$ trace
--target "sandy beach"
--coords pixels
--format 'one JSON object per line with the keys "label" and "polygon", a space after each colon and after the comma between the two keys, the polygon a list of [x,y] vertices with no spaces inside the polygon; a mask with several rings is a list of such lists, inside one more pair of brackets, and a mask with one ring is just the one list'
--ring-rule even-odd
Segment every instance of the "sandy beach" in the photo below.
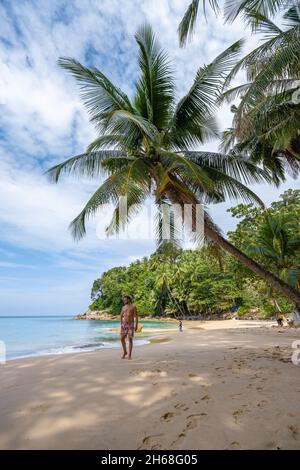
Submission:
{"label": "sandy beach", "polygon": [[291,363],[292,342],[300,337],[300,329],[278,329],[273,322],[227,321],[207,322],[186,322],[183,334],[177,331],[163,333],[151,344],[135,348],[132,360],[121,360],[121,349],[101,350],[96,352],[18,360],[0,366],[0,449],[269,449],[300,449],[300,367]]}

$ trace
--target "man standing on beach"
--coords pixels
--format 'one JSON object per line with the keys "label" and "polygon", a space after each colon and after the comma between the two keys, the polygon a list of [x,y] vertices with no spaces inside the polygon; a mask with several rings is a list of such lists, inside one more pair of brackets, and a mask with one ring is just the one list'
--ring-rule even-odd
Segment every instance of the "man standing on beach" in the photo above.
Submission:
{"label": "man standing on beach", "polygon": [[123,296],[123,306],[121,312],[121,341],[123,349],[123,354],[122,359],[124,359],[127,355],[126,341],[126,337],[128,336],[129,344],[129,352],[128,359],[132,359],[131,358],[133,343],[134,331],[137,331],[138,325],[138,317],[137,310],[134,304],[132,304],[132,300],[130,296]]}

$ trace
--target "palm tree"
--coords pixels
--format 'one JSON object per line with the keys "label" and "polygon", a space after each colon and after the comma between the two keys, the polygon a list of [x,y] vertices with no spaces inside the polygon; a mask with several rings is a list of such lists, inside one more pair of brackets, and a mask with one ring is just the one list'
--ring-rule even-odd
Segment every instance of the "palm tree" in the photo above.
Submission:
{"label": "palm tree", "polygon": [[234,114],[232,127],[223,132],[220,148],[223,152],[233,151],[246,156],[252,161],[257,164],[262,164],[264,168],[268,169],[272,172],[274,183],[278,186],[282,180],[283,182],[287,173],[294,178],[298,177],[300,172],[300,138],[298,134],[299,121],[300,117],[300,106],[293,103],[287,99],[288,94],[286,91],[283,98],[283,93],[276,96],[266,96],[259,102],[255,105],[250,106],[241,119],[235,117],[236,107],[232,105],[231,109]]}
{"label": "palm tree", "polygon": [[266,213],[253,243],[247,248],[247,253],[251,255],[257,255],[270,265],[279,277],[286,282],[296,288],[300,286],[300,269],[295,264],[296,257],[300,250],[300,236],[299,232],[300,228],[299,221],[289,215],[275,214]]}
{"label": "palm tree", "polygon": [[285,150],[296,159],[300,160],[299,148],[300,144],[299,129],[300,105],[298,97],[300,78],[300,1],[298,9],[295,5],[285,11],[283,16],[284,28],[280,27],[264,15],[255,11],[248,13],[247,22],[252,26],[252,32],[264,34],[264,42],[236,63],[224,83],[226,88],[241,69],[245,70],[248,79],[247,83],[233,88],[223,93],[222,98],[231,101],[239,97],[240,101],[234,112],[233,126],[235,138],[240,142],[250,140],[254,135],[259,136],[259,140],[271,146],[271,151]]}
{"label": "palm tree", "polygon": [[[293,0],[289,1],[283,0],[226,0],[224,8],[225,21],[232,21],[241,13],[244,17],[245,23],[251,27],[253,34],[264,33],[264,42],[236,63],[223,84],[227,88],[240,70],[245,70],[247,77],[247,83],[235,87],[223,93],[220,101],[230,102],[237,98],[241,98],[238,106],[233,107],[234,112],[232,128],[225,132],[222,150],[226,151],[230,148],[234,148],[238,153],[244,152],[257,163],[262,163],[273,172],[276,182],[283,178],[286,170],[295,177],[299,175],[300,167],[300,141],[299,130],[300,108],[300,2]],[[199,5],[199,1],[195,1],[190,4],[179,27],[179,39],[182,46],[186,41],[187,37],[191,35],[194,29]],[[279,12],[283,11],[283,27],[279,27],[270,18]],[[212,2],[212,6],[216,12],[218,8],[217,2]]]}
{"label": "palm tree", "polygon": [[[176,205],[182,210],[187,203],[192,207],[190,220],[184,220],[195,229],[198,205],[223,201],[228,197],[262,204],[261,200],[249,188],[250,184],[272,180],[269,172],[258,167],[252,162],[233,153],[227,154],[193,151],[193,147],[216,135],[216,128],[214,119],[215,103],[222,86],[222,77],[231,69],[241,47],[240,41],[233,44],[208,65],[200,68],[188,93],[176,105],[173,76],[168,58],[157,42],[150,26],[143,25],[135,36],[139,49],[140,76],[135,88],[135,96],[132,101],[99,70],[86,68],[74,59],[61,58],[59,64],[75,77],[79,83],[83,100],[100,135],[89,146],[86,153],[74,157],[48,170],[55,183],[65,173],[94,177],[107,176],[80,213],[71,224],[71,230],[75,239],[80,239],[86,232],[85,223],[102,205],[113,202],[115,206],[113,221],[108,228],[108,234],[124,226],[148,197],[153,197],[157,206],[165,201]],[[300,296],[298,292],[262,267],[227,241],[205,211],[204,222],[204,236],[222,247],[300,306]],[[124,216],[119,215],[120,196],[127,196],[128,213]]]}
{"label": "palm tree", "polygon": [[[273,271],[285,282],[291,285],[295,288],[299,290],[300,286],[300,270],[297,266],[297,255],[300,251],[299,220],[289,214],[284,215],[278,214],[266,213],[257,233],[254,242],[247,247],[247,252],[250,256],[254,255],[263,261],[266,265],[271,267]],[[273,297],[273,303],[278,312],[282,312],[280,308],[272,288],[268,288],[269,297]]]}

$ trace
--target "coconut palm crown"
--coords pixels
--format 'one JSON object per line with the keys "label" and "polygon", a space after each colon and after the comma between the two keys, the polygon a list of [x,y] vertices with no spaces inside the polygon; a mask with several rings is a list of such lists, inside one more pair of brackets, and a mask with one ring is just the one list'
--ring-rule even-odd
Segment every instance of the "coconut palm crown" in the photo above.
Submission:
{"label": "coconut palm crown", "polygon": [[248,188],[250,184],[268,179],[269,175],[243,157],[218,153],[193,151],[195,146],[203,144],[209,139],[217,136],[217,127],[214,117],[216,100],[220,93],[223,80],[234,63],[241,46],[241,41],[236,42],[221,54],[210,64],[199,69],[188,93],[176,104],[174,78],[167,55],[160,47],[150,26],[143,25],[135,36],[139,49],[139,61],[140,75],[135,87],[135,96],[132,100],[109,80],[102,72],[95,68],[91,69],[85,67],[73,59],[61,58],[58,63],[73,75],[79,83],[82,99],[90,115],[91,122],[95,125],[99,135],[88,147],[86,153],[71,158],[48,170],[55,183],[63,173],[75,174],[94,178],[106,178],[71,225],[71,230],[75,238],[80,239],[85,233],[85,221],[105,203],[115,203],[117,212],[119,196],[127,196],[129,213],[131,207],[142,204],[148,196],[154,196],[157,203],[164,199],[170,187],[177,188],[188,196],[196,195],[202,203],[222,202],[228,196],[239,197],[255,203],[261,203],[260,199]]}

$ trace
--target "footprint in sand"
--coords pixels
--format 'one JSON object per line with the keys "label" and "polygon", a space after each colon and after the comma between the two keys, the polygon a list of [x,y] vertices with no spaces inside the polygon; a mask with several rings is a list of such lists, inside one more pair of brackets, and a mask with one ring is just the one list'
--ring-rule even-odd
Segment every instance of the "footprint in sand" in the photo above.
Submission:
{"label": "footprint in sand", "polygon": [[158,435],[154,435],[146,436],[143,440],[141,446],[138,447],[139,451],[141,449],[158,450],[161,449],[161,445],[157,442],[156,438],[159,438],[165,435],[163,434],[156,434]]}
{"label": "footprint in sand", "polygon": [[207,416],[207,413],[199,413],[197,414],[193,414],[186,417],[187,421],[186,430],[191,430],[196,428],[198,423],[198,420]]}
{"label": "footprint in sand", "polygon": [[[238,423],[240,418],[243,417],[248,410],[244,408],[244,409],[241,408],[236,410],[232,413],[232,415],[234,418],[234,420],[236,424]],[[246,405],[242,405],[245,407],[246,407]]]}
{"label": "footprint in sand", "polygon": [[268,402],[265,400],[260,401],[262,402],[257,403],[257,406],[263,408]]}
{"label": "footprint in sand", "polygon": [[238,441],[235,441],[231,442],[228,448],[232,450],[235,449],[241,449],[241,445]]}
{"label": "footprint in sand", "polygon": [[165,414],[161,416],[160,420],[163,421],[169,422],[175,415],[175,414],[171,412],[169,412],[165,413]]}
{"label": "footprint in sand", "polygon": [[186,426],[173,442],[172,442],[170,447],[172,448],[176,445],[180,447],[181,449],[181,444],[185,437],[188,432],[193,430],[197,428],[198,422],[199,420],[204,418],[207,417],[207,413],[201,413],[197,414],[192,414],[186,417],[187,422]]}
{"label": "footprint in sand", "polygon": [[184,403],[177,403],[174,407],[179,410],[186,411],[190,408]]}
{"label": "footprint in sand", "polygon": [[[175,440],[171,443],[170,447],[173,448],[176,444],[180,444],[185,437],[186,437],[186,433],[185,432],[181,432]],[[181,448],[181,447],[182,446],[178,447]]]}
{"label": "footprint in sand", "polygon": [[297,426],[293,425],[290,425],[286,428],[288,428],[288,430],[294,439],[298,439],[299,437],[299,430]]}
{"label": "footprint in sand", "polygon": [[208,395],[204,395],[201,399],[201,401],[205,401],[207,404],[210,399],[211,401],[211,397]]}

